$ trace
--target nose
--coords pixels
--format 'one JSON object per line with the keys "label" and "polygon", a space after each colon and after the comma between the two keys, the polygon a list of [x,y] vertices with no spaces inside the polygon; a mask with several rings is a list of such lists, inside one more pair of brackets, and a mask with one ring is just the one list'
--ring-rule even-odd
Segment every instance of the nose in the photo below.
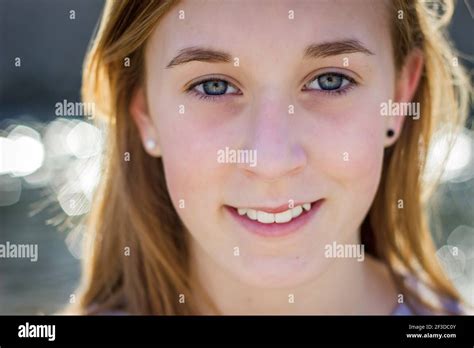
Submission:
{"label": "nose", "polygon": [[240,166],[248,175],[255,176],[268,182],[275,181],[294,175],[303,170],[306,164],[307,160],[306,154],[299,142],[299,136],[295,122],[297,122],[296,115],[289,112],[289,104],[285,104],[282,97],[277,98],[275,97],[271,98],[267,97],[259,103],[255,103],[251,111],[251,115],[249,125],[249,130],[246,137],[246,147],[255,151],[257,160],[255,166]]}

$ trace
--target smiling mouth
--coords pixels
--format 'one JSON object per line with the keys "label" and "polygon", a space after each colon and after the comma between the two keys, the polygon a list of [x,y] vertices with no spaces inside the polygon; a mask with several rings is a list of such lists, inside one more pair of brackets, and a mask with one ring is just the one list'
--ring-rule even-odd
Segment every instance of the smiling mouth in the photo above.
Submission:
{"label": "smiling mouth", "polygon": [[288,204],[275,208],[249,207],[239,207],[225,206],[231,217],[242,227],[246,230],[255,234],[265,237],[279,237],[291,234],[300,230],[312,220],[319,210],[325,199],[320,199],[313,202],[300,202],[290,208]]}
{"label": "smiling mouth", "polygon": [[257,221],[264,224],[274,224],[272,223],[280,224],[287,223],[294,219],[298,217],[304,212],[311,210],[312,203],[305,203],[292,207],[280,212],[275,213],[263,210],[248,208],[236,208],[239,215],[247,218],[253,221]]}

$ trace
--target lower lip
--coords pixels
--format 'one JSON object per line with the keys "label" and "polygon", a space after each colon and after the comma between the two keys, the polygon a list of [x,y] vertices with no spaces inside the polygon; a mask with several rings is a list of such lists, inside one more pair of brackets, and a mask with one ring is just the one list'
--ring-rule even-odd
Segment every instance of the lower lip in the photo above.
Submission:
{"label": "lower lip", "polygon": [[299,216],[286,223],[275,223],[267,224],[261,223],[256,220],[255,221],[250,219],[244,215],[239,215],[236,208],[226,206],[227,210],[238,223],[250,232],[263,237],[280,237],[292,234],[302,229],[312,218],[317,212],[324,201],[324,198],[312,203],[311,210],[308,211],[304,210],[303,213]]}

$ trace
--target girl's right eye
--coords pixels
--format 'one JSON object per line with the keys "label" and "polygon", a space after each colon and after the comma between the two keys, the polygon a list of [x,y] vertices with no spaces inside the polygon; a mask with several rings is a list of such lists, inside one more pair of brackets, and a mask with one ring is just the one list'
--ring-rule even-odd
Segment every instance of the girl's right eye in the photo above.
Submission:
{"label": "girl's right eye", "polygon": [[203,99],[215,99],[226,94],[240,94],[238,89],[228,82],[224,80],[220,79],[207,79],[209,80],[200,81],[194,84],[187,89],[187,91],[192,93]]}

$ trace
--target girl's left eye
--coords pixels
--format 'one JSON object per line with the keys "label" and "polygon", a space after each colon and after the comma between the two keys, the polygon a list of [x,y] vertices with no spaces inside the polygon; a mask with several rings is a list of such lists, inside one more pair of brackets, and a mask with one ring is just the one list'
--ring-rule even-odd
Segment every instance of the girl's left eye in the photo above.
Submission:
{"label": "girl's left eye", "polygon": [[326,73],[317,76],[311,81],[305,85],[306,89],[313,90],[318,90],[322,92],[331,93],[340,93],[344,92],[349,88],[356,84],[356,81],[350,77],[343,74],[337,73]]}
{"label": "girl's left eye", "polygon": [[210,79],[195,83],[187,89],[188,92],[192,92],[200,98],[205,99],[213,99],[218,98],[226,94],[240,94],[238,89],[228,82],[224,80],[220,79]]}

